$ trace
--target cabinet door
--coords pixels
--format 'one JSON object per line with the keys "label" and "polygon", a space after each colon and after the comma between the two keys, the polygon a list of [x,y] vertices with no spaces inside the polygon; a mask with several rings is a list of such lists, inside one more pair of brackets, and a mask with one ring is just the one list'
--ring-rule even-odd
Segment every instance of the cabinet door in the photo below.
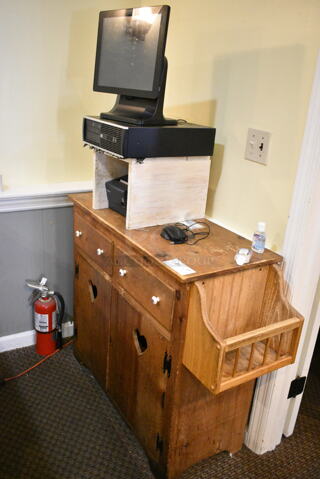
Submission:
{"label": "cabinet door", "polygon": [[76,353],[81,361],[90,369],[104,389],[106,386],[107,354],[110,310],[111,284],[85,260],[78,254],[76,258],[75,297],[75,316],[77,332],[76,345]]}
{"label": "cabinet door", "polygon": [[158,329],[155,322],[148,314],[136,309],[128,296],[124,296],[114,289],[112,293],[112,306],[110,330],[110,348],[109,367],[108,390],[111,397],[119,407],[126,420],[132,425],[138,438],[147,451],[150,457],[158,460],[161,449],[161,442],[163,422],[165,407],[165,392],[168,375],[168,371],[164,369],[164,363],[168,356],[168,342]]}

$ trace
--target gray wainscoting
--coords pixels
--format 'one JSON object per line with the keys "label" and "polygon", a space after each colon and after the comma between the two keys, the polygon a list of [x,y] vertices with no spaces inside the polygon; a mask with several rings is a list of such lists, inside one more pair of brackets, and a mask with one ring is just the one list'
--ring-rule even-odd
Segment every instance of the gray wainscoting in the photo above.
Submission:
{"label": "gray wainscoting", "polygon": [[27,303],[31,291],[25,284],[25,278],[38,279],[41,274],[47,277],[49,287],[60,292],[65,297],[67,318],[73,314],[73,275],[74,271],[73,262],[72,219],[73,207],[67,207],[37,210],[0,213],[0,337],[33,329],[32,314],[32,307]]}

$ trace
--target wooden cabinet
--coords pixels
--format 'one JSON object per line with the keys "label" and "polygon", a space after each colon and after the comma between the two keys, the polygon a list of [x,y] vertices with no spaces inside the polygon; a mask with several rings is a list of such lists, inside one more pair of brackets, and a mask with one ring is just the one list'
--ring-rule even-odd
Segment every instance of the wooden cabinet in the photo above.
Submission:
{"label": "wooden cabinet", "polygon": [[[91,194],[71,195],[75,206],[74,225],[76,269],[75,286],[75,317],[77,328],[76,354],[92,371],[136,434],[147,454],[156,477],[175,479],[188,467],[198,461],[224,450],[235,452],[241,448],[252,397],[255,378],[294,361],[303,319],[285,300],[280,265],[283,258],[267,249],[263,255],[254,254],[249,264],[237,266],[234,261],[235,252],[240,248],[250,246],[248,241],[210,222],[210,237],[194,245],[172,245],[160,237],[161,226],[126,231],[125,219],[110,209],[93,210]],[[167,266],[163,261],[178,258],[195,272],[184,276]]]}

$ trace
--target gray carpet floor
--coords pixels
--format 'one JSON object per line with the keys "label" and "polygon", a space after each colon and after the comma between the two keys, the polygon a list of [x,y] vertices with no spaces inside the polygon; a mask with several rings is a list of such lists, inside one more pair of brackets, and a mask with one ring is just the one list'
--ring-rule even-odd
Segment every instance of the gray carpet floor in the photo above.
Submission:
{"label": "gray carpet floor", "polygon": [[[0,389],[0,479],[153,479],[146,456],[132,433],[89,372],[77,362],[72,353],[72,347],[68,347],[25,376],[9,383]],[[223,452],[190,468],[180,477],[183,479],[320,479],[320,380],[317,374],[311,373],[308,382],[296,428],[292,436],[284,439],[275,451],[259,456],[244,448],[232,457]],[[30,366],[39,359],[31,347],[0,354],[0,377],[11,376]]]}

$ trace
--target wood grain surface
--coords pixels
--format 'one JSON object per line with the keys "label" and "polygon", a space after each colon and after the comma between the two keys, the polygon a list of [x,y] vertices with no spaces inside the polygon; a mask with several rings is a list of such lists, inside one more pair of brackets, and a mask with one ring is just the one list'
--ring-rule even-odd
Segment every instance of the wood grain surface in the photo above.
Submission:
{"label": "wood grain surface", "polygon": [[[70,195],[71,200],[85,212],[89,214],[109,231],[132,247],[138,249],[140,254],[146,255],[156,263],[161,268],[180,282],[189,282],[225,272],[231,272],[255,268],[259,265],[277,263],[283,261],[281,256],[267,249],[263,254],[254,253],[250,263],[239,267],[235,262],[234,257],[239,248],[251,248],[250,241],[224,228],[205,220],[210,227],[210,234],[208,238],[201,241],[193,246],[185,244],[173,245],[161,237],[162,226],[147,227],[136,230],[126,230],[124,217],[110,209],[92,210],[92,193]],[[166,266],[163,261],[177,258],[193,269],[195,273],[183,276]]]}
{"label": "wood grain surface", "polygon": [[162,434],[164,412],[162,402],[162,397],[166,388],[167,377],[162,370],[164,356],[168,348],[168,341],[153,324],[147,315],[140,312],[131,304],[127,300],[123,294],[113,289],[110,337],[110,353],[108,387],[109,394],[115,402],[128,422],[134,429],[143,446],[147,449],[150,456],[155,460],[159,459],[159,450],[156,446],[156,438]]}
{"label": "wood grain surface", "polygon": [[196,282],[191,290],[189,310],[183,357],[183,363],[212,393],[217,394],[279,368],[294,362],[303,322],[302,316],[289,304],[284,295],[284,287],[281,270],[275,265],[269,265],[246,271],[242,271],[229,275],[223,275]]}
{"label": "wood grain surface", "polygon": [[126,228],[133,229],[167,223],[204,216],[205,212],[211,161],[209,157],[178,157],[174,158],[147,158],[140,164],[134,159],[129,159],[127,212],[126,221]]}
{"label": "wood grain surface", "polygon": [[191,465],[200,460],[222,451],[237,452],[242,447],[245,429],[252,397],[254,382],[252,381],[218,395],[214,396],[184,367],[181,372],[178,395],[178,401],[176,405],[176,421],[172,428],[173,441],[168,455],[168,478],[178,478],[182,471]]}
{"label": "wood grain surface", "polygon": [[[92,210],[92,194],[71,195],[75,205],[75,225],[81,227],[85,234],[75,238],[76,262],[81,266],[75,281],[76,291],[75,310],[78,329],[77,351],[99,380],[106,378],[108,393],[143,445],[157,478],[176,479],[190,465],[223,450],[235,452],[241,448],[251,401],[255,377],[292,361],[298,344],[302,318],[286,301],[280,268],[281,256],[267,250],[262,255],[254,254],[249,265],[237,266],[234,260],[235,252],[242,247],[250,247],[249,241],[223,228],[206,221],[210,228],[210,237],[194,245],[172,245],[160,236],[161,226],[127,230],[124,217],[109,209]],[[184,277],[165,265],[162,261],[177,258],[196,272]],[[109,263],[95,253],[101,242],[105,242]],[[158,297],[161,301],[153,305],[152,296]],[[119,274],[120,269],[126,269],[124,276]]]}
{"label": "wood grain surface", "polygon": [[[105,271],[110,275],[112,274],[113,264],[113,246],[112,242],[102,234],[100,233],[87,222],[82,216],[75,214],[74,217],[74,239],[75,245],[79,247],[96,263]],[[76,233],[81,234],[78,237]]]}
{"label": "wood grain surface", "polygon": [[[131,257],[127,256],[120,248],[115,248],[115,256],[114,260],[115,272],[115,280],[135,298],[165,327],[170,331],[172,320],[174,303],[175,299],[175,290],[157,278]],[[152,297],[158,298],[159,302],[155,305],[152,301]],[[123,276],[120,275],[120,269],[123,272]]]}
{"label": "wood grain surface", "polygon": [[76,254],[76,261],[77,273],[75,279],[75,317],[76,321],[77,335],[75,347],[77,355],[80,359],[93,373],[103,388],[106,389],[106,380],[108,349],[108,344],[111,298],[111,283],[86,261],[80,254]]}

